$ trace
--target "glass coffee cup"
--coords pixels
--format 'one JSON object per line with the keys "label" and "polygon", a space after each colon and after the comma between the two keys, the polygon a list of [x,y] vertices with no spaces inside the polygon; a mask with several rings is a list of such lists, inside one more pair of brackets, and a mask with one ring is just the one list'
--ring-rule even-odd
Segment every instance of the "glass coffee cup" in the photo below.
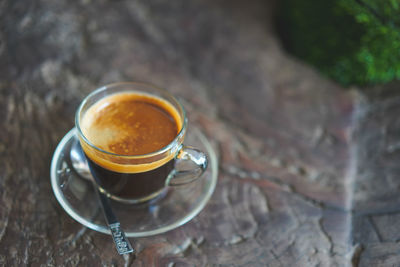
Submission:
{"label": "glass coffee cup", "polygon": [[81,147],[88,161],[90,170],[96,181],[99,190],[115,200],[126,203],[138,203],[154,199],[169,187],[181,186],[192,182],[199,178],[207,168],[207,155],[195,148],[183,145],[184,138],[187,130],[187,117],[184,109],[178,100],[166,91],[149,84],[133,82],[125,82],[107,85],[95,90],[83,100],[76,113],[75,122]]}

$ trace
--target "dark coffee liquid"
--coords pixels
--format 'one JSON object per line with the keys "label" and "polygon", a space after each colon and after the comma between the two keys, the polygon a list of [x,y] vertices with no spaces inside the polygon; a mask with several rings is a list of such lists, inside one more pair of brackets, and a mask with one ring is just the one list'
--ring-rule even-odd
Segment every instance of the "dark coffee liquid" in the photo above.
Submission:
{"label": "dark coffee liquid", "polygon": [[98,184],[109,193],[115,196],[126,199],[141,199],[161,190],[165,187],[165,182],[168,175],[174,167],[174,160],[172,160],[162,166],[150,171],[139,173],[121,173],[108,170],[98,165],[87,157],[90,168]]}
{"label": "dark coffee liquid", "polygon": [[130,163],[126,156],[143,155],[157,151],[171,143],[178,134],[181,127],[181,118],[176,109],[166,101],[154,96],[127,92],[108,96],[94,104],[85,114],[82,119],[81,128],[87,139],[97,147],[117,155],[104,157],[100,152],[94,152],[84,142],[82,146],[87,158],[92,172],[100,187],[112,195],[128,200],[137,200],[149,197],[165,188],[165,183],[169,174],[174,167],[174,155],[166,153],[166,158],[158,158],[154,162]]}

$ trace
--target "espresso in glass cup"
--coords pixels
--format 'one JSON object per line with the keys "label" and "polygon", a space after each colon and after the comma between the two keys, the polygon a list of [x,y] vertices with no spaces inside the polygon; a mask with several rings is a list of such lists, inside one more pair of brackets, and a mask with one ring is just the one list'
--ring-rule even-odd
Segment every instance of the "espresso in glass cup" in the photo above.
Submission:
{"label": "espresso in glass cup", "polygon": [[187,128],[187,120],[185,110],[176,98],[164,90],[145,83],[126,82],[107,85],[96,90],[87,96],[82,102],[77,111],[75,121],[80,143],[89,164],[90,170],[100,190],[113,199],[127,203],[138,203],[155,198],[169,186],[179,186],[192,182],[201,176],[207,167],[207,157],[203,152],[191,147],[184,146],[183,143]]}

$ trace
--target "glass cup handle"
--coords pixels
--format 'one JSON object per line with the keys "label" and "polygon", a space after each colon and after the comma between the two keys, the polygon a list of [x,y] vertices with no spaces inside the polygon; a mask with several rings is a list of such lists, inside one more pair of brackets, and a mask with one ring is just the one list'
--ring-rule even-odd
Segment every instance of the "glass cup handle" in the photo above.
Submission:
{"label": "glass cup handle", "polygon": [[175,167],[168,176],[166,183],[169,186],[177,186],[182,185],[193,182],[202,175],[207,168],[208,162],[207,155],[203,152],[195,148],[187,146],[182,146],[175,160]]}

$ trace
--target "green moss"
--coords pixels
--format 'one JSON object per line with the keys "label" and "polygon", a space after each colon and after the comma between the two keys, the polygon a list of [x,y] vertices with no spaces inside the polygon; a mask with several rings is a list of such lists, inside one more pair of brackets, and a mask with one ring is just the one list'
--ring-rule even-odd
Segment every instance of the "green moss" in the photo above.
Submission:
{"label": "green moss", "polygon": [[346,86],[354,84],[359,85],[364,85],[388,82],[395,79],[400,79],[400,0],[379,1],[369,0],[339,0],[335,1],[329,0],[325,1],[315,0],[302,1],[290,0],[281,0],[278,28],[285,47],[291,53],[317,67],[321,72]]}

